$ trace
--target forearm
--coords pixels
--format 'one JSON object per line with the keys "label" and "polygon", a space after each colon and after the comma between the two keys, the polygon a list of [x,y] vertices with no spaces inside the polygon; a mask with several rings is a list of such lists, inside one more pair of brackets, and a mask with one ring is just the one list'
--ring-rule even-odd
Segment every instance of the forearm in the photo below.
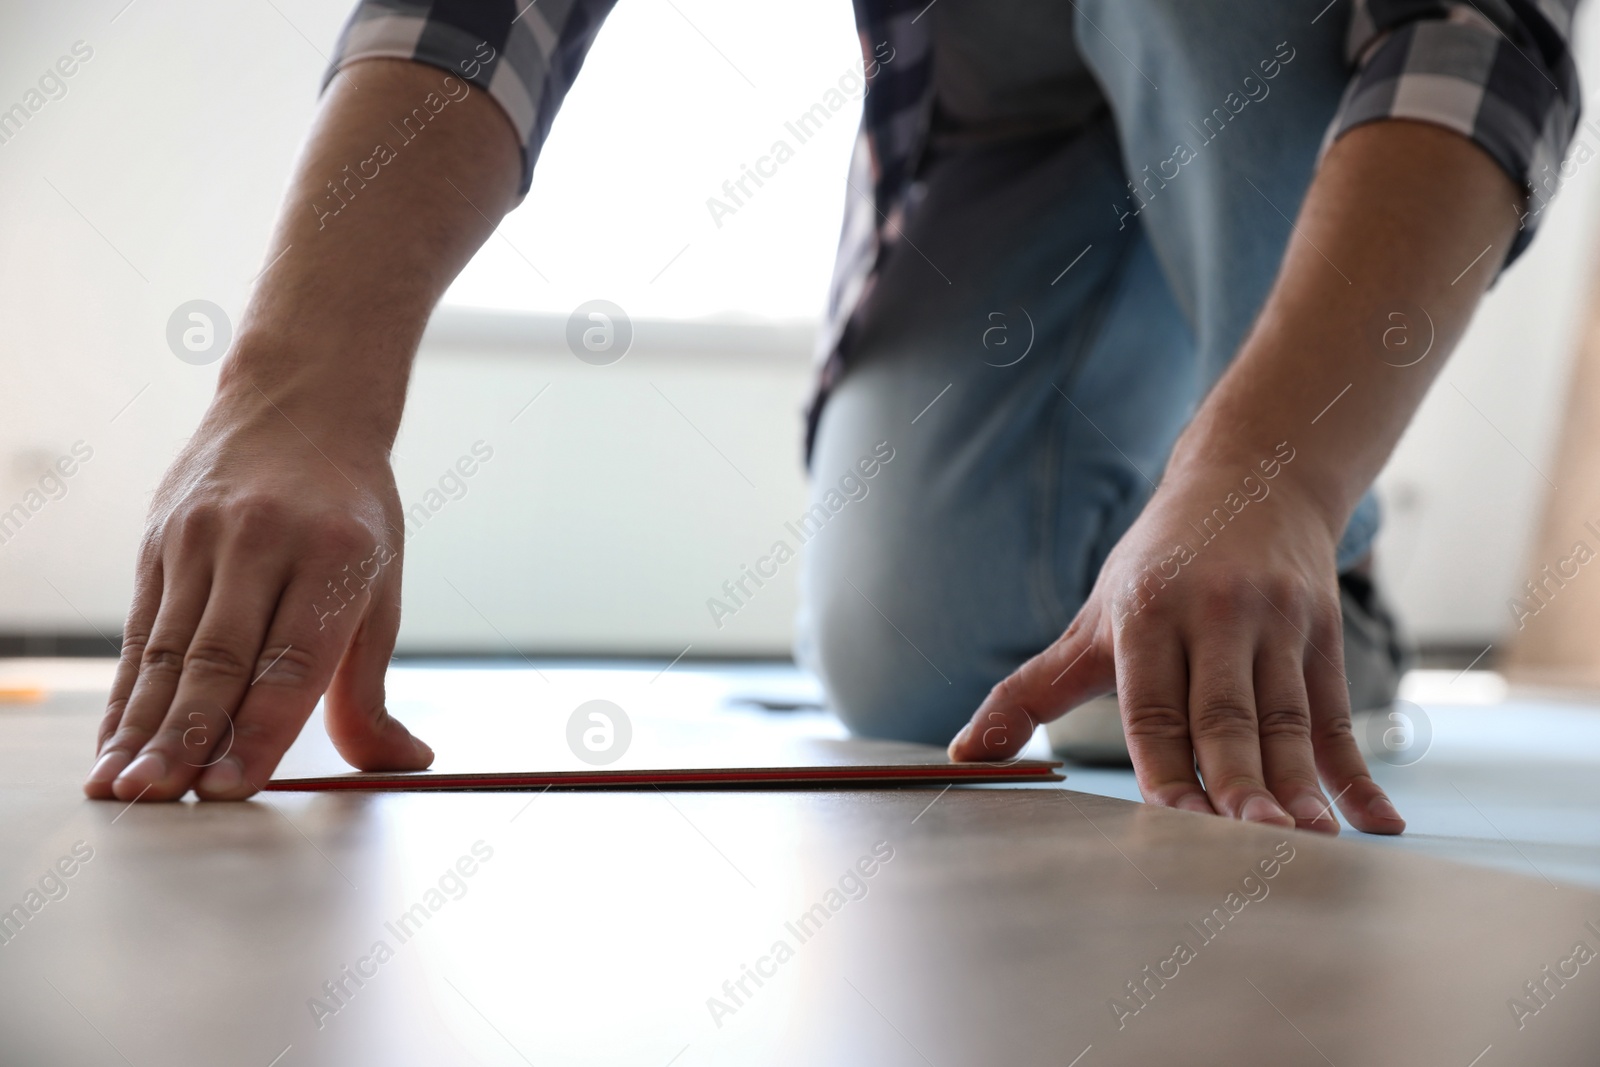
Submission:
{"label": "forearm", "polygon": [[1490,158],[1465,138],[1436,126],[1392,120],[1354,129],[1333,146],[1316,175],[1296,224],[1278,280],[1233,366],[1212,392],[1175,449],[1167,480],[1217,464],[1255,466],[1285,440],[1295,449],[1295,460],[1278,484],[1292,486],[1325,518],[1336,538],[1360,497],[1383,465],[1493,278],[1516,232],[1519,189]]}
{"label": "forearm", "polygon": [[218,382],[218,404],[237,420],[241,408],[280,409],[317,440],[374,439],[387,446],[398,427],[412,358],[434,304],[515,200],[521,165],[515,135],[498,106],[479,90],[435,67],[395,59],[357,63],[331,85],[292,180],[266,260],[270,265],[259,280],[240,323],[238,340]]}

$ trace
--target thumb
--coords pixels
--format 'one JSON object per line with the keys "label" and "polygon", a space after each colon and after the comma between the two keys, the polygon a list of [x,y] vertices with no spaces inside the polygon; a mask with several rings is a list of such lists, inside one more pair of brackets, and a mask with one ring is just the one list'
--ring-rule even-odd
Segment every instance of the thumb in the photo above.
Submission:
{"label": "thumb", "polygon": [[1115,689],[1115,669],[1111,633],[1100,625],[1098,609],[1086,605],[1062,637],[995,686],[947,750],[952,761],[996,761],[1010,758],[1024,748],[1039,724],[1054,720],[1075,706]]}
{"label": "thumb", "polygon": [[326,729],[336,748],[348,763],[361,770],[380,771],[422,770],[431,764],[434,755],[430,747],[413,736],[401,722],[388,715],[384,680],[400,624],[399,582],[396,574],[383,584],[341,660],[327,692],[325,707]]}

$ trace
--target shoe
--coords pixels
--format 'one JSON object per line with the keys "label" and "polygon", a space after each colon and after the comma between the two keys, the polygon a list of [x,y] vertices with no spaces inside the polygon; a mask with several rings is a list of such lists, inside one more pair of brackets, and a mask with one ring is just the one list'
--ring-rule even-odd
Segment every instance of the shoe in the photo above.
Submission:
{"label": "shoe", "polygon": [[1390,607],[1369,575],[1353,571],[1340,576],[1345,677],[1350,691],[1350,706],[1353,714],[1388,709],[1397,698],[1401,677],[1415,665],[1415,648],[1401,631]]}
{"label": "shoe", "polygon": [[[1415,660],[1413,648],[1401,633],[1392,612],[1370,577],[1356,570],[1339,576],[1346,681],[1349,687],[1352,714],[1385,709],[1397,698],[1400,680]],[[1053,752],[1061,758],[1082,765],[1132,767],[1116,697],[1112,695],[1096,698],[1045,726]]]}

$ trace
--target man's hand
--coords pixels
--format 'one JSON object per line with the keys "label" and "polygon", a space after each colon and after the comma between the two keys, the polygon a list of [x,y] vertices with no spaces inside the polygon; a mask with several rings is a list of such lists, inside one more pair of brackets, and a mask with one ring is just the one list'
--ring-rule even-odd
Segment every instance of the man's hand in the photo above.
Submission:
{"label": "man's hand", "polygon": [[[1116,690],[1141,791],[1147,802],[1337,833],[1318,775],[1350,822],[1368,833],[1399,833],[1405,824],[1369,776],[1351,735],[1333,546],[1361,495],[1375,478],[1509,250],[1523,193],[1485,152],[1460,135],[1436,126],[1393,120],[1358,127],[1332,145],[1312,183],[1275,284],[1242,350],[1177,443],[1157,493],[1109,557],[1086,604],[1064,636],[997,686],[950,748],[954,759],[1002,759],[1022,749],[1036,727],[1094,695]],[[1418,360],[1385,358],[1378,341],[1394,314],[1420,309],[1434,329],[1432,347]],[[1230,518],[1212,539],[1198,529],[1219,506]],[[1244,477],[1270,489],[1259,501]],[[1261,462],[1275,459],[1283,465],[1272,475]]]}
{"label": "man's hand", "polygon": [[328,732],[343,756],[360,769],[426,768],[433,754],[385,711],[383,680],[399,623],[403,519],[388,459],[403,409],[410,365],[429,315],[444,290],[515,200],[522,165],[515,131],[497,104],[452,74],[419,63],[373,59],[355,64],[332,83],[292,182],[261,279],[253,292],[204,423],[160,484],[141,551],[122,657],[86,791],[97,798],[173,800],[194,786],[203,799],[236,799],[260,790],[325,690]]}
{"label": "man's hand", "polygon": [[175,800],[193,786],[204,799],[237,799],[260,790],[326,690],[327,731],[342,756],[362,770],[425,769],[434,754],[385,711],[384,679],[400,619],[402,516],[384,444],[314,446],[266,396],[252,391],[232,402],[219,402],[157,490],[138,563],[135,594],[110,703],[99,733],[99,758],[84,788],[92,798]]}
{"label": "man's hand", "polygon": [[1039,723],[1054,719],[1090,698],[1116,689],[1141,794],[1155,804],[1337,834],[1332,805],[1317,783],[1320,775],[1351,824],[1370,833],[1399,833],[1405,823],[1369,775],[1352,733],[1341,646],[1341,616],[1334,563],[1337,532],[1267,470],[1283,473],[1280,450],[1252,463],[1193,472],[1180,486],[1164,485],[1108,558],[1085,605],[1064,635],[995,688],[950,750],[956,760],[1000,760],[1023,748]]}

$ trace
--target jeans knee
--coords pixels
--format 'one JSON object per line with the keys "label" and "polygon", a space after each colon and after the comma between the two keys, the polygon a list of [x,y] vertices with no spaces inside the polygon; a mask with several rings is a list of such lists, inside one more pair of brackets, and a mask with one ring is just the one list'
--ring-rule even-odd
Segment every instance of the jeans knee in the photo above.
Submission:
{"label": "jeans knee", "polygon": [[[1132,43],[1137,43],[1153,31],[1159,33],[1175,19],[1189,14],[1203,0],[1079,0],[1074,5],[1076,22],[1075,29],[1080,49],[1098,38],[1100,43],[1113,43],[1125,49]],[[1118,34],[1118,30],[1130,35],[1126,40]]]}
{"label": "jeans knee", "polygon": [[805,639],[811,667],[821,678],[831,707],[854,736],[945,745],[967,720],[994,682],[980,677],[983,673],[949,636],[936,611],[880,588],[861,592],[845,583],[842,592],[834,590],[812,599],[808,615],[811,631]]}

